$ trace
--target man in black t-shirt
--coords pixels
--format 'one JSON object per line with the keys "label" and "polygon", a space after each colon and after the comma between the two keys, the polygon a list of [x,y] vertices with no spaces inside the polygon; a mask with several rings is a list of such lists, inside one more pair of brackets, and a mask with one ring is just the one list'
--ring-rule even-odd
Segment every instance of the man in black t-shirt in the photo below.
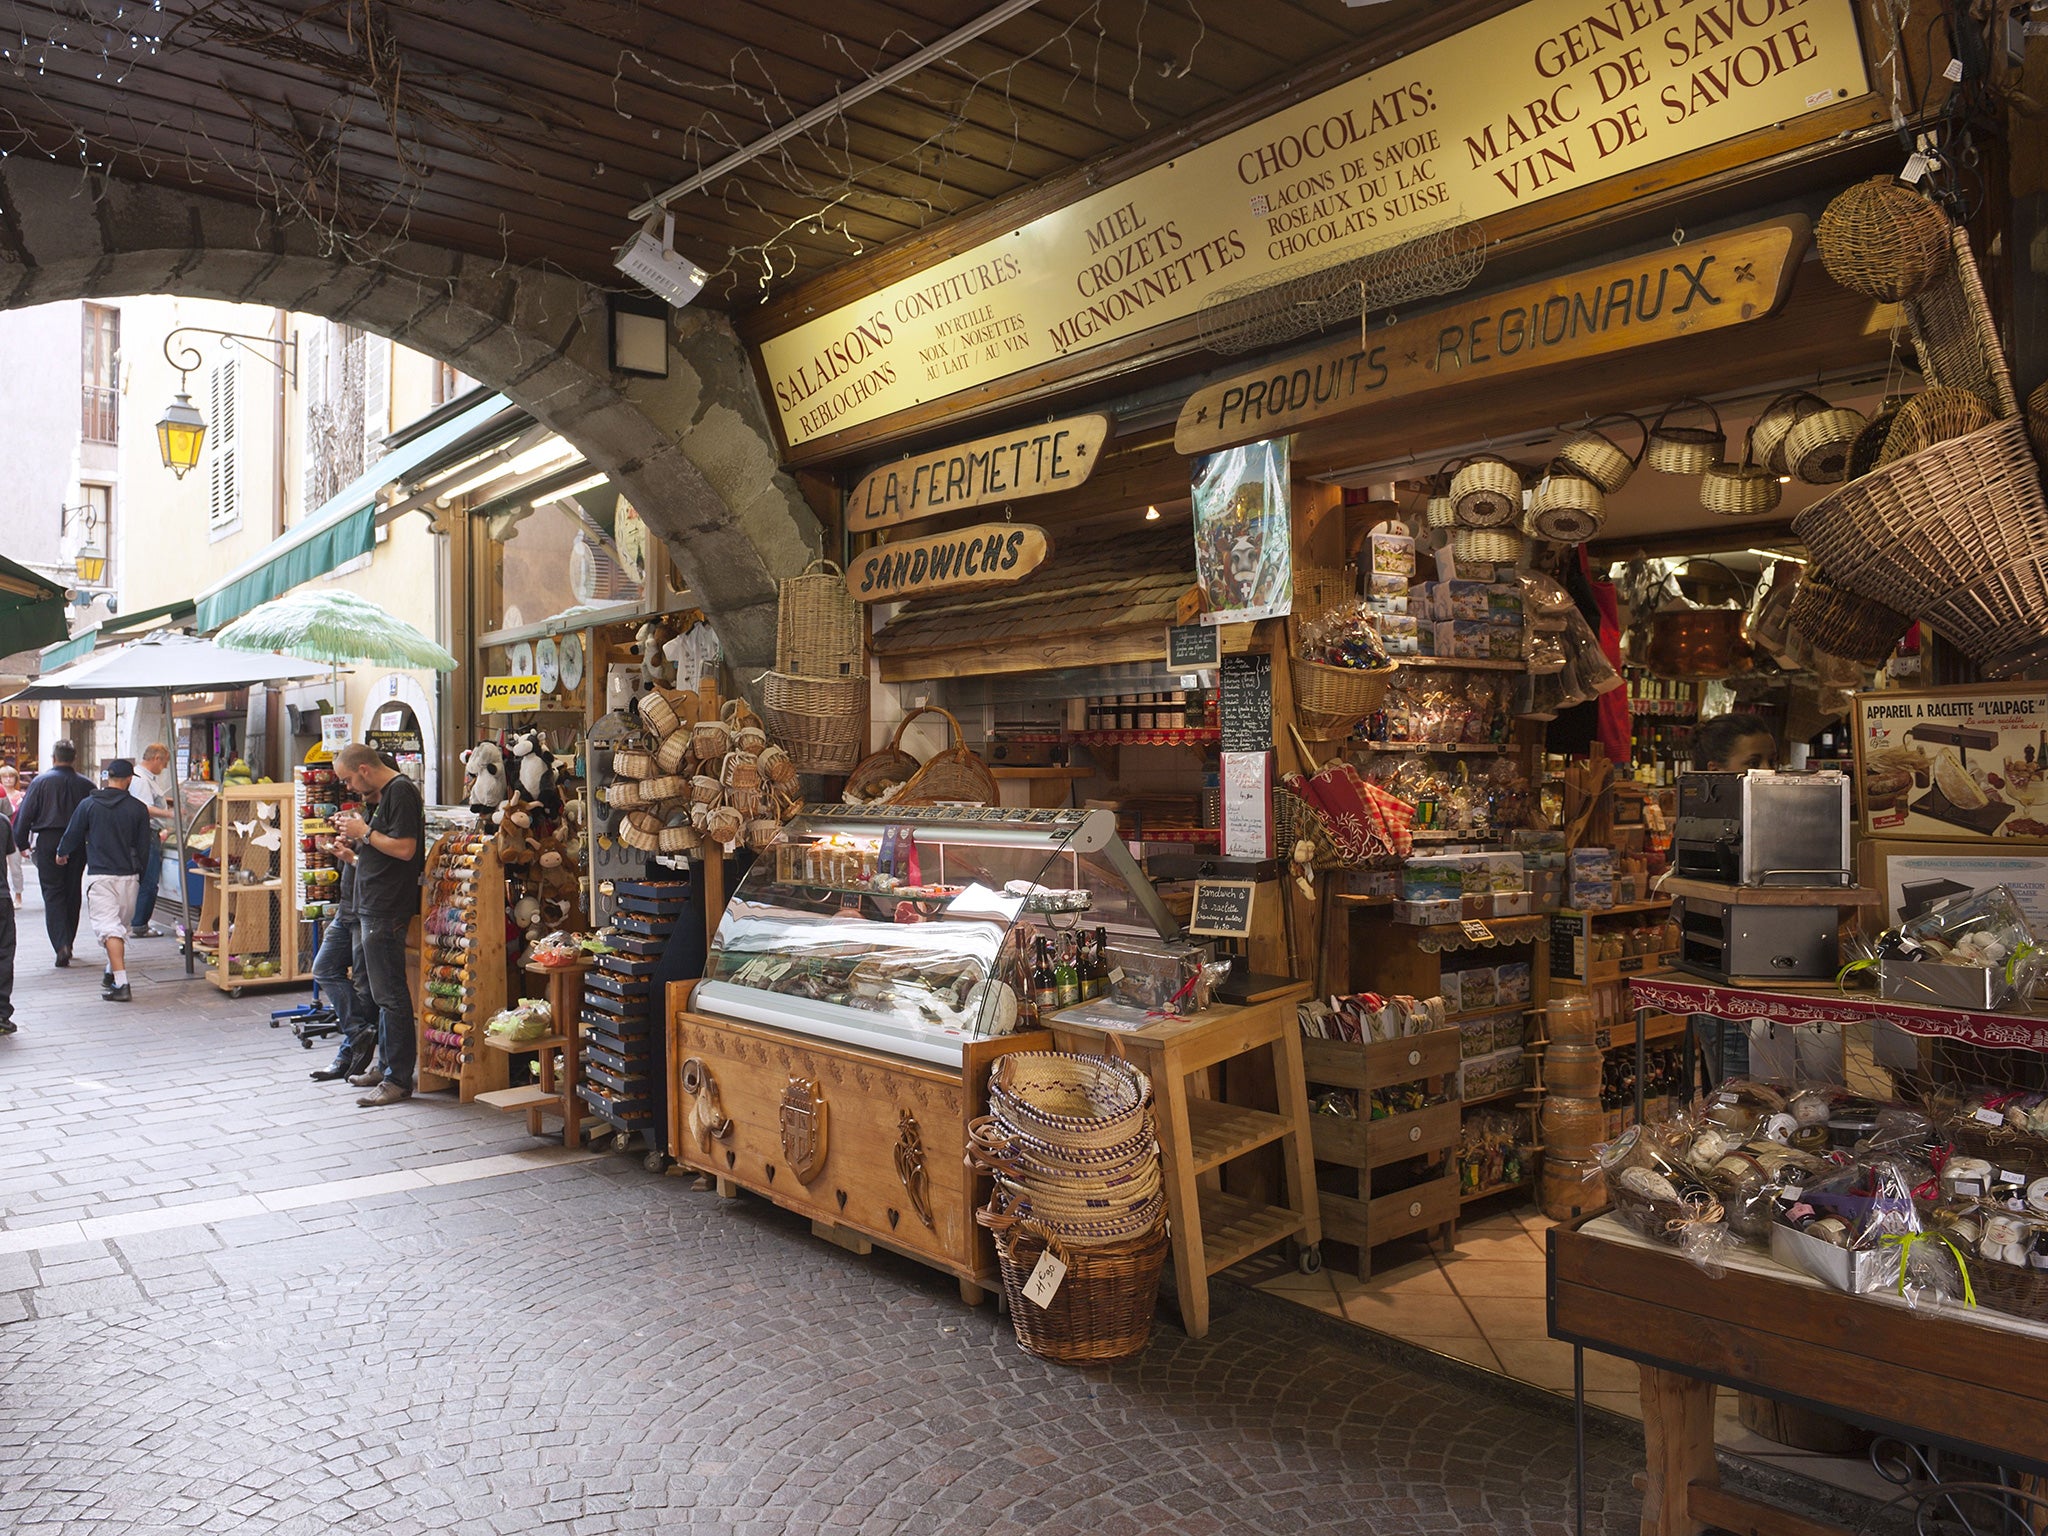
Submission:
{"label": "man in black t-shirt", "polygon": [[412,1095],[417,1054],[415,1023],[407,975],[405,942],[410,919],[418,912],[425,839],[424,803],[418,788],[366,746],[355,743],[334,754],[335,773],[354,790],[377,803],[369,816],[347,811],[336,818],[336,829],[354,844],[356,856],[354,891],[361,956],[378,1014],[378,1063],[348,1080],[371,1091],[356,1102],[364,1108],[399,1103]]}

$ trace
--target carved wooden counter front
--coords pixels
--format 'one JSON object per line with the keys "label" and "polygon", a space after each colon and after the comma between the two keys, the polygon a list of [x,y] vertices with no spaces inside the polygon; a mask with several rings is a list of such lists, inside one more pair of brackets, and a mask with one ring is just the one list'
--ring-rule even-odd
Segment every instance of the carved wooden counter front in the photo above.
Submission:
{"label": "carved wooden counter front", "polygon": [[2048,1344],[2039,1331],[1992,1314],[1982,1324],[1835,1290],[1756,1255],[1732,1255],[1725,1275],[1710,1277],[1673,1249],[1646,1244],[1602,1216],[1549,1232],[1549,1328],[1552,1336],[1639,1362],[1647,1476],[1640,1528],[1644,1536],[1689,1536],[1716,1527],[1764,1536],[1837,1536],[1839,1528],[1802,1519],[1719,1487],[1714,1448],[1715,1383],[1813,1407],[1880,1431],[1971,1453],[2020,1471],[2048,1472]]}
{"label": "carved wooden counter front", "polygon": [[1007,1052],[1049,1049],[1050,1036],[1034,1031],[968,1043],[960,1069],[892,1057],[773,1027],[689,1011],[692,982],[677,982],[668,993],[669,1151],[679,1164],[713,1175],[727,1196],[744,1187],[810,1219],[821,1236],[861,1252],[870,1241],[956,1275],[970,1304],[1000,1283],[993,1243],[972,1217],[986,1193],[986,1180],[971,1176],[963,1164],[967,1122],[984,1112],[990,1064]]}

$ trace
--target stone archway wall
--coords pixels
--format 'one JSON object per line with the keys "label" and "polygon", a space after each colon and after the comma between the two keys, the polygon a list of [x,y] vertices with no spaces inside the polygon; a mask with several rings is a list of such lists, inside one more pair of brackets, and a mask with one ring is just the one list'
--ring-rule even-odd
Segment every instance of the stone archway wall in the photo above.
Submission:
{"label": "stone archway wall", "polygon": [[498,263],[420,243],[401,243],[370,263],[336,253],[313,226],[287,225],[258,209],[157,182],[130,182],[10,156],[0,162],[0,309],[64,300],[160,293],[273,306],[357,326],[444,361],[507,395],[613,476],[670,548],[736,667],[759,667],[772,661],[777,579],[798,572],[819,547],[819,524],[777,461],[772,434],[741,345],[723,314],[683,310],[673,330],[668,380],[618,379],[607,370],[607,317],[603,291],[565,274]]}

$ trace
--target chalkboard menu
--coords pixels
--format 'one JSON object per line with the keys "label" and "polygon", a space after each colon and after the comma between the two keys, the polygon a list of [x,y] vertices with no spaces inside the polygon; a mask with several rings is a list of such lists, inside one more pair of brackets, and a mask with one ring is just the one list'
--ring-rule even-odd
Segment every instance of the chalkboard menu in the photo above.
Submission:
{"label": "chalkboard menu", "polygon": [[1263,653],[1249,653],[1222,657],[1220,669],[1220,701],[1221,749],[1226,752],[1258,753],[1273,750],[1271,657]]}
{"label": "chalkboard menu", "polygon": [[1167,633],[1167,652],[1166,665],[1170,671],[1184,672],[1216,668],[1221,660],[1221,630],[1214,626],[1195,624],[1169,626]]}
{"label": "chalkboard menu", "polygon": [[1253,904],[1257,886],[1253,881],[1196,881],[1192,911],[1187,931],[1190,935],[1243,938],[1251,933]]}

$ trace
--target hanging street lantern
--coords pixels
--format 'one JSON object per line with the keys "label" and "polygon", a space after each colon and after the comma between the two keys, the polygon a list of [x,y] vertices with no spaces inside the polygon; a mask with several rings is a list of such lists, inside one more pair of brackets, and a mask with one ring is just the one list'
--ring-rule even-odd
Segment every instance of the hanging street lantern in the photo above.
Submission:
{"label": "hanging street lantern", "polygon": [[87,586],[98,586],[104,581],[107,561],[106,556],[97,546],[96,542],[89,537],[85,546],[78,551],[74,558],[75,574],[79,584]]}
{"label": "hanging street lantern", "polygon": [[180,479],[199,462],[207,424],[196,408],[191,404],[189,394],[180,392],[156,425],[162,463]]}

